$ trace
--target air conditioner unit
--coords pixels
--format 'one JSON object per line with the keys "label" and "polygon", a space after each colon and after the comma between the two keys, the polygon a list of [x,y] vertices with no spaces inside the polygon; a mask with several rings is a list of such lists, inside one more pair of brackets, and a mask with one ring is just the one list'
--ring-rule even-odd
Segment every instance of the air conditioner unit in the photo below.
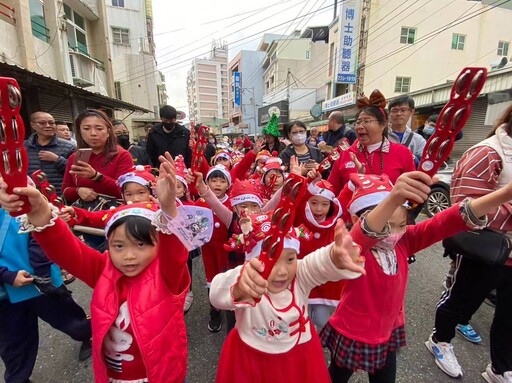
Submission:
{"label": "air conditioner unit", "polygon": [[73,82],[76,85],[83,88],[93,86],[94,84],[94,80],[95,62],[83,55],[70,52],[70,63]]}

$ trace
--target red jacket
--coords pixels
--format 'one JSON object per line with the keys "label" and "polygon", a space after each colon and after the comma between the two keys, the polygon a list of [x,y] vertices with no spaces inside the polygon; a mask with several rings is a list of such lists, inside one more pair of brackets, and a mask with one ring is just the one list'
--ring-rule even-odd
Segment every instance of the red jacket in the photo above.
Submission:
{"label": "red jacket", "polygon": [[129,152],[118,146],[118,153],[112,157],[109,161],[105,161],[105,156],[103,153],[99,154],[92,154],[90,158],[89,163],[94,169],[103,175],[101,182],[95,182],[89,179],[78,177],[69,173],[73,164],[76,152],[69,157],[66,168],[62,185],[63,194],[66,200],[70,202],[76,201],[79,197],[77,191],[77,187],[86,187],[91,188],[98,193],[121,198],[121,189],[116,183],[118,177],[129,172],[133,169],[133,160]]}
{"label": "red jacket", "polygon": [[351,339],[368,344],[378,344],[388,342],[391,334],[394,329],[403,325],[405,321],[403,309],[408,275],[407,255],[414,254],[443,239],[468,229],[462,218],[457,204],[437,214],[432,218],[414,225],[408,225],[405,233],[395,248],[398,266],[398,273],[394,275],[386,275],[379,265],[370,250],[379,240],[371,239],[362,233],[360,223],[355,224],[351,232],[354,241],[362,246],[362,254],[365,258],[365,269],[367,274],[355,280],[346,281],[338,307],[329,322],[337,332]]}
{"label": "red jacket", "polygon": [[350,153],[355,153],[358,160],[365,166],[366,174],[373,174],[372,169],[379,175],[383,173],[387,174],[391,182],[394,184],[396,180],[402,173],[416,170],[414,163],[413,154],[408,148],[401,144],[397,144],[386,141],[382,148],[382,172],[380,172],[381,156],[381,150],[378,149],[367,157],[371,160],[370,167],[367,163],[367,159],[365,154],[366,148],[358,146],[358,139],[348,150],[343,152],[340,158],[334,162],[328,180],[333,186],[335,196],[340,193],[344,185],[348,183],[351,174],[357,172],[357,168],[350,158]]}
{"label": "red jacket", "polygon": [[128,289],[128,305],[134,334],[143,359],[149,381],[153,383],[182,383],[185,379],[187,367],[187,340],[183,308],[185,296],[189,287],[190,277],[186,267],[188,252],[175,235],[159,234],[158,254],[154,261],[140,274],[132,278],[126,278],[110,261],[108,252],[101,253],[88,247],[72,234],[63,221],[57,220],[56,225],[46,229],[41,233],[34,233],[34,237],[41,245],[48,257],[82,280],[94,289],[91,304],[91,315],[93,335],[93,370],[96,383],[108,383],[107,370],[102,351],[104,338],[117,316],[119,308],[119,283],[125,283]]}

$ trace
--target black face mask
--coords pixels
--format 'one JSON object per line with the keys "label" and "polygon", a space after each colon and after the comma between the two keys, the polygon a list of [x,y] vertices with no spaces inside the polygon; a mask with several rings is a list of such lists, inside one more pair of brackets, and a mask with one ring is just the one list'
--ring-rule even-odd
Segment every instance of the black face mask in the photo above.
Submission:
{"label": "black face mask", "polygon": [[130,145],[129,136],[128,134],[125,134],[117,136],[118,141],[120,146],[124,148],[124,149],[128,149]]}
{"label": "black face mask", "polygon": [[175,123],[163,122],[162,121],[162,125],[165,129],[170,130],[172,130],[175,126],[176,124]]}

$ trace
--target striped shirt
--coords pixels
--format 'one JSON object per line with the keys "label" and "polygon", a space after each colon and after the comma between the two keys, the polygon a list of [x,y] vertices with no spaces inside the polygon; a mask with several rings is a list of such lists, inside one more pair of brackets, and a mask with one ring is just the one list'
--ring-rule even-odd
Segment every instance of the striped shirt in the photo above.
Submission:
{"label": "striped shirt", "polygon": [[[467,197],[477,198],[495,191],[498,187],[498,179],[502,171],[503,163],[499,155],[496,150],[488,146],[481,146],[468,150],[464,154],[457,164],[452,178],[450,191],[452,203],[460,202]],[[488,227],[504,232],[508,232],[512,231],[512,204],[507,202],[494,211],[488,214]],[[505,164],[507,167],[512,165]]]}

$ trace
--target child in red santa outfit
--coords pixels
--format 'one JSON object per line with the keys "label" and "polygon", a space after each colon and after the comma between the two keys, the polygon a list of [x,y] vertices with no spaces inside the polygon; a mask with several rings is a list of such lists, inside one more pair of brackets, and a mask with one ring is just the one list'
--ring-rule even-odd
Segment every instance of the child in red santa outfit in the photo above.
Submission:
{"label": "child in red santa outfit", "polygon": [[[215,213],[214,215],[214,228],[211,240],[201,248],[203,261],[205,272],[208,291],[209,291],[213,278],[218,274],[224,272],[228,269],[228,255],[223,246],[227,241],[229,237],[228,232],[228,228],[219,218]],[[231,205],[227,192],[231,186],[231,176],[228,170],[224,166],[219,164],[211,168],[208,172],[206,178],[206,183],[215,196],[226,208],[231,210]],[[214,332],[220,331],[222,326],[221,315],[221,311],[210,304],[210,318],[208,324],[209,331]],[[200,198],[194,203],[198,206],[209,208],[209,205],[204,198]]]}
{"label": "child in red santa outfit", "polygon": [[[149,168],[141,165],[137,165],[128,173],[124,174],[117,179],[116,183],[121,189],[121,194],[123,199],[126,204],[139,203],[151,203],[156,202],[152,192],[156,182],[156,177],[151,173]],[[67,222],[72,219],[75,225],[79,225],[97,228],[105,228],[105,216],[109,210],[94,211],[90,211],[83,209],[70,206],[65,206],[59,213],[60,218]]]}
{"label": "child in red santa outfit", "polygon": [[215,277],[212,283],[210,298],[213,304],[221,309],[234,310],[236,317],[236,328],[228,335],[222,350],[216,380],[223,383],[250,382],[280,383],[285,382],[309,382],[326,383],[330,381],[318,336],[307,315],[307,303],[309,292],[312,288],[328,281],[359,277],[364,270],[355,261],[360,261],[358,246],[355,246],[341,219],[337,226],[334,243],[320,249],[301,260],[296,260],[300,245],[293,228],[284,239],[284,248],[266,281],[260,274],[265,267],[255,256],[243,265]]}
{"label": "child in red santa outfit", "polygon": [[233,155],[227,151],[223,150],[217,153],[213,158],[212,162],[214,166],[219,164],[225,166],[230,172],[233,183],[235,179],[244,180],[248,178],[248,174],[251,167],[255,161],[259,152],[264,143],[263,139],[259,139],[254,145],[254,148],[243,155],[240,161],[237,161],[236,166],[233,163]]}
{"label": "child in red santa outfit", "polygon": [[[13,189],[15,194],[7,194],[5,183],[0,184],[0,202],[6,211],[17,212],[24,203],[18,199],[22,195],[27,196],[32,209],[25,217],[24,227],[31,231],[46,253],[52,260],[63,266],[94,289],[91,307],[93,338],[93,365],[95,382],[104,383],[108,382],[121,383],[130,382],[181,383],[185,380],[187,364],[187,340],[183,312],[184,300],[190,279],[185,265],[188,253],[180,241],[169,229],[177,211],[175,199],[176,181],[172,157],[166,152],[166,160],[160,167],[160,177],[156,185],[161,210],[157,212],[148,208],[146,204],[127,205],[112,213],[105,228],[110,250],[102,254],[90,248],[73,235],[64,222],[57,217],[56,208],[51,207],[37,190],[29,187]],[[169,254],[168,249],[173,249],[173,254]]]}
{"label": "child in red santa outfit", "polygon": [[[308,254],[332,242],[334,237],[336,222],[340,217],[342,213],[341,205],[332,190],[332,185],[326,180],[317,179],[308,184],[307,195],[303,200],[305,203],[298,207],[295,222],[299,229],[300,234],[299,239],[301,246],[301,254]],[[337,282],[329,282],[315,288],[311,291],[309,302],[309,315],[315,326],[319,329],[323,327],[338,305],[341,292],[344,282],[341,281]]]}
{"label": "child in red santa outfit", "polygon": [[330,375],[333,383],[348,382],[354,371],[361,370],[368,371],[370,382],[394,382],[396,378],[396,349],[405,346],[404,313],[403,309],[408,273],[407,255],[415,253],[443,239],[468,229],[485,227],[486,214],[512,198],[512,183],[498,191],[477,199],[465,201],[437,214],[433,218],[414,225],[406,225],[407,217],[406,201],[421,203],[427,198],[433,180],[422,172],[409,172],[400,176],[393,188],[387,175],[351,175],[351,181],[356,189],[348,207],[355,223],[351,231],[354,241],[362,246],[362,254],[365,258],[366,275],[356,280],[346,282],[337,309],[321,333],[322,344],[331,351]]}

